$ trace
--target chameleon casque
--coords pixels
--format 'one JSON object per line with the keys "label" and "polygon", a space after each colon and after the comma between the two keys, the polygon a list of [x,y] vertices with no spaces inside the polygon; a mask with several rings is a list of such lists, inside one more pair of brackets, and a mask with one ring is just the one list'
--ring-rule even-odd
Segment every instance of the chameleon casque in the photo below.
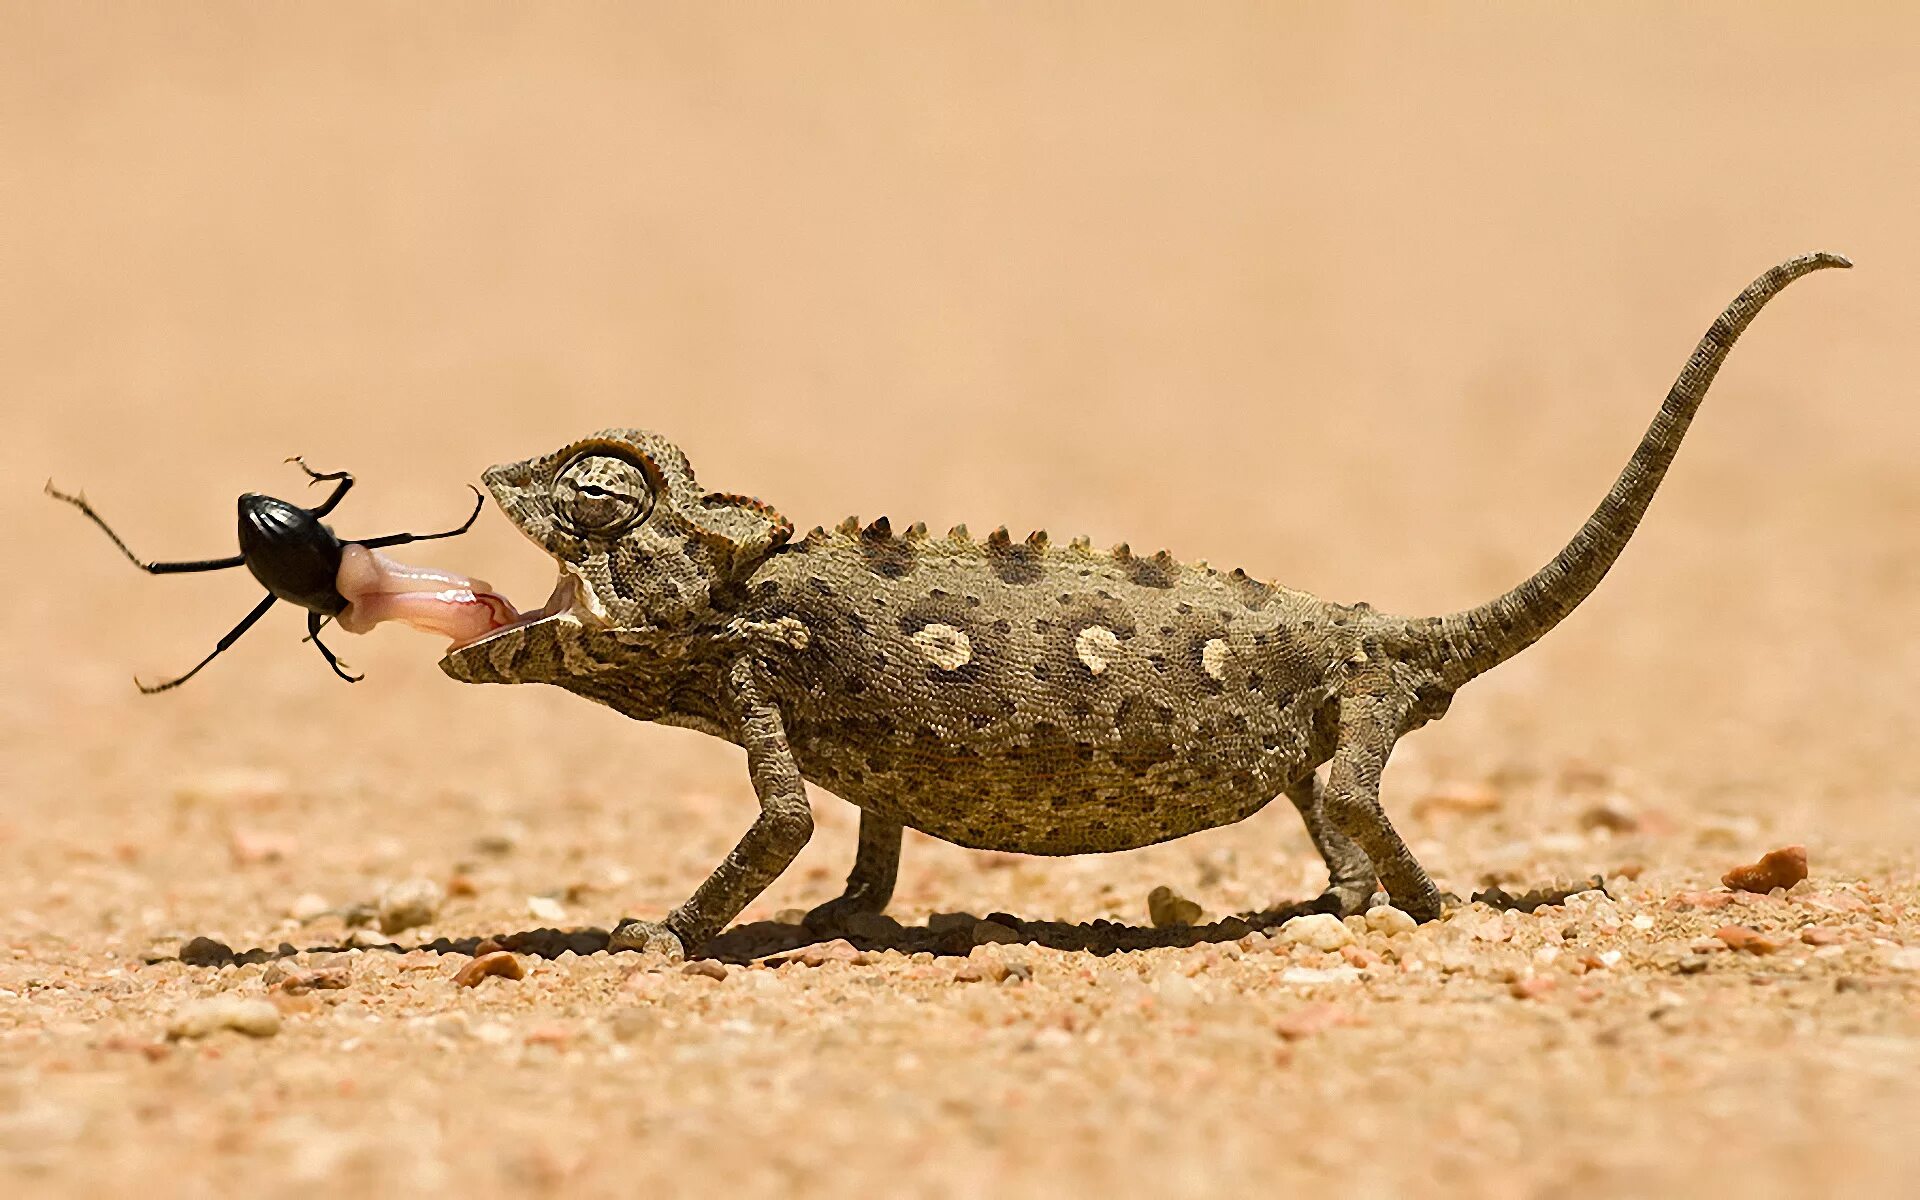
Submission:
{"label": "chameleon casque", "polygon": [[1341,916],[1364,910],[1380,885],[1394,904],[1421,921],[1439,916],[1442,897],[1381,809],[1380,780],[1396,739],[1442,716],[1458,688],[1540,639],[1592,591],[1630,539],[1731,345],[1770,298],[1804,273],[1851,264],[1835,254],[1810,254],[1771,268],[1733,301],[1700,341],[1618,480],[1572,540],[1544,568],[1495,600],[1453,615],[1406,618],[1171,559],[995,532],[984,538],[853,521],[794,540],[790,521],[761,500],[705,490],[682,451],[650,432],[609,429],[544,456],[490,468],[483,479],[513,524],[560,563],[560,581],[546,607],[452,648],[440,662],[448,676],[472,683],[550,683],[641,720],[694,728],[742,746],[761,812],[743,838],[694,895],[659,922],[625,920],[613,945],[677,954],[698,950],[786,868],[812,834],[808,781],[862,809],[857,855],[844,893],[809,916],[815,926],[888,904],[905,826],[969,847],[1051,856],[1125,850],[1242,820],[1284,793],[1298,808],[1330,874],[1318,907]]}

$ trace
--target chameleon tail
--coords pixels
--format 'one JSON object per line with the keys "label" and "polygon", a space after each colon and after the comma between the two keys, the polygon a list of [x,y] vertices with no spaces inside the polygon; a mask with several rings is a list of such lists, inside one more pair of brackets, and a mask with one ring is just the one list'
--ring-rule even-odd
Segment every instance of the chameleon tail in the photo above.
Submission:
{"label": "chameleon tail", "polygon": [[1698,344],[1633,455],[1599,506],[1569,543],[1540,571],[1493,601],[1462,612],[1422,622],[1407,632],[1437,653],[1437,665],[1450,686],[1457,687],[1530,646],[1571,613],[1596,587],[1625,547],[1649,505],[1714,378],[1733,345],[1763,306],[1792,281],[1817,269],[1851,267],[1850,260],[1836,254],[1812,253],[1783,262],[1756,279],[1725,309]]}

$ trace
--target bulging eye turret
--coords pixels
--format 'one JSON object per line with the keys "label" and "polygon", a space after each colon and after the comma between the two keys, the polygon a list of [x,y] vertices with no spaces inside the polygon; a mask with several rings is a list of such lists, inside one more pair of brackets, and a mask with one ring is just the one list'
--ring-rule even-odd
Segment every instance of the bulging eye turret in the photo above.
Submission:
{"label": "bulging eye turret", "polygon": [[556,475],[552,489],[553,511],[562,524],[582,536],[612,537],[646,520],[654,504],[654,491],[644,471],[629,459],[606,453],[587,453],[571,461]]}

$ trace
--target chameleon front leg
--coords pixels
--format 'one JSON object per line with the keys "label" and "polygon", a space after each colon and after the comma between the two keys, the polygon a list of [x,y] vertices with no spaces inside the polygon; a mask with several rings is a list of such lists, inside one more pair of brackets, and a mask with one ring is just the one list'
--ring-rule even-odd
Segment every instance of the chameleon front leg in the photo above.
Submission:
{"label": "chameleon front leg", "polygon": [[738,737],[747,754],[749,772],[762,811],[732,851],[691,896],[659,923],[627,919],[618,925],[609,939],[612,948],[662,952],[673,958],[695,951],[722,930],[790,864],[811,837],[813,821],[800,771],[792,755],[778,708],[766,698],[757,664],[744,659],[729,673],[738,714]]}
{"label": "chameleon front leg", "polygon": [[1340,831],[1352,839],[1370,860],[1394,905],[1421,922],[1438,918],[1442,908],[1439,891],[1385,816],[1379,797],[1382,774],[1395,742],[1406,727],[1411,698],[1385,667],[1376,667],[1353,676],[1340,691],[1336,745],[1323,797],[1326,814]]}
{"label": "chameleon front leg", "polygon": [[854,913],[882,913],[890,900],[895,886],[901,852],[903,825],[862,809],[855,860],[842,895],[810,910],[804,924],[813,929],[832,929]]}
{"label": "chameleon front leg", "polygon": [[1329,877],[1327,887],[1313,905],[1316,909],[1343,917],[1365,911],[1376,887],[1376,872],[1367,853],[1331,821],[1326,810],[1325,788],[1317,772],[1290,786],[1285,793],[1300,813],[1313,842],[1326,864]]}

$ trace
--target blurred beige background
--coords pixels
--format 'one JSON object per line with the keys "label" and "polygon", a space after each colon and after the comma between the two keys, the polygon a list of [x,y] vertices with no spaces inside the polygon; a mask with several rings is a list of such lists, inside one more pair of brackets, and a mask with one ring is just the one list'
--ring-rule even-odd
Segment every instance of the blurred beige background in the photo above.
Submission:
{"label": "blurred beige background", "polygon": [[[284,608],[180,693],[142,699],[126,679],[185,670],[249,607],[255,586],[241,575],[144,579],[40,484],[81,487],[145,556],[227,554],[238,492],[302,495],[287,454],[361,478],[334,523],[345,534],[444,527],[481,469],[616,423],[654,428],[685,446],[709,487],[760,494],[805,528],[853,513],[1127,541],[1404,613],[1442,612],[1486,599],[1550,557],[1603,493],[1711,317],[1762,268],[1811,248],[1850,254],[1858,269],[1808,278],[1772,305],[1734,354],[1638,539],[1596,597],[1547,642],[1462,694],[1450,719],[1407,743],[1387,790],[1600,762],[1655,807],[1758,819],[1859,870],[1911,861],[1919,825],[1920,407],[1913,336],[1920,323],[1920,16],[1902,4],[1317,5],[120,5],[0,2],[0,522],[14,577],[0,614],[1,857],[27,905],[72,847],[175,831],[156,797],[192,771],[233,765],[288,774],[312,797],[308,841],[368,839],[428,859],[474,795],[564,829],[570,805],[614,810],[641,861],[671,832],[696,843],[620,903],[670,904],[744,827],[751,809],[734,750],[687,733],[634,726],[555,691],[459,688],[438,674],[435,643],[397,629],[335,643],[368,681],[334,682]],[[486,576],[528,605],[546,593],[551,569],[491,508],[473,534],[417,556]],[[154,880],[152,929],[232,922],[266,896],[226,896],[219,846]],[[844,867],[853,820],[824,797],[820,839],[771,904],[799,903]],[[1291,813],[1270,812],[1204,846],[1276,846],[1310,864]],[[711,828],[669,831],[651,799],[711,796]],[[1472,885],[1473,857],[1438,845],[1435,873]],[[1097,916],[1041,892],[1025,916]],[[1154,883],[1123,855],[1099,870]]]}
{"label": "blurred beige background", "polygon": [[[1920,769],[1905,749],[1920,658],[1920,477],[1911,331],[1920,325],[1916,30],[1901,6],[1619,5],[1598,9],[1224,5],[1180,14],[1130,5],[630,7],[198,5],[174,10],[9,3],[0,48],[0,362],[7,399],[5,538],[22,569],[1,621],[12,670],[9,733],[45,762],[44,722],[114,714],[52,757],[55,772],[124,738],[204,728],[265,707],[349,746],[420,705],[461,727],[604,720],[564,698],[452,688],[435,673],[429,645],[394,630],[348,648],[372,678],[349,694],[295,643],[284,611],[181,695],[142,703],[123,677],[183,670],[248,606],[249,579],[141,579],[38,485],[82,486],[147,555],[224,553],[238,492],[299,493],[288,453],[360,473],[341,531],[441,527],[482,468],[618,422],[679,439],[711,486],[766,496],[804,528],[855,513],[1122,539],[1403,612],[1435,612],[1480,601],[1545,560],[1599,498],[1711,315],[1762,267],[1813,247],[1851,254],[1859,269],[1806,281],[1764,316],[1734,358],[1639,539],[1594,602],[1536,652],[1475,688],[1421,744],[1436,755],[1540,754],[1544,743],[1734,788],[1757,805],[1815,801],[1913,833]],[[429,552],[536,601],[548,571],[492,514],[473,537]],[[426,764],[445,746],[430,727],[412,741]],[[683,739],[621,729],[643,748]]]}

